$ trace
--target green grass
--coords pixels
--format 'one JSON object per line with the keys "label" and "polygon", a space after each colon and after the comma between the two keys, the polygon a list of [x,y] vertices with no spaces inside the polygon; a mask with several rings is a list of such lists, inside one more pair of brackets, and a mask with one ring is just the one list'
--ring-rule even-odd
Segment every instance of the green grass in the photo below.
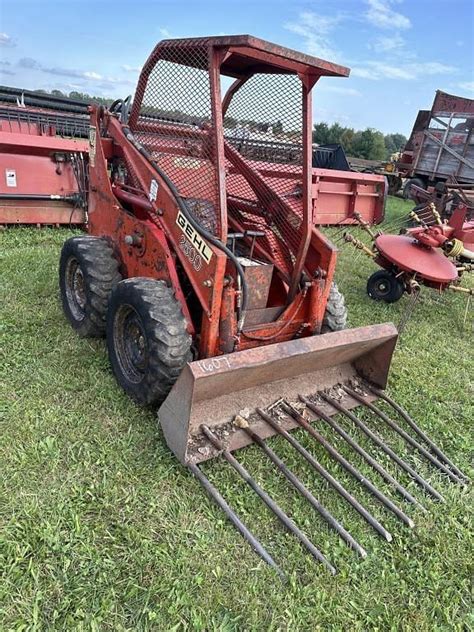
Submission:
{"label": "green grass", "polygon": [[[242,451],[239,458],[341,571],[333,579],[303,551],[293,537],[283,531],[253,493],[219,460],[203,468],[285,569],[291,580],[286,586],[258,558],[167,449],[154,415],[139,409],[118,389],[109,368],[103,341],[79,339],[65,321],[58,299],[57,270],[60,245],[71,233],[65,229],[12,229],[0,233],[1,412],[0,455],[1,480],[0,517],[0,630],[418,630],[466,630],[474,623],[469,617],[473,543],[472,507],[467,489],[456,486],[391,437],[389,441],[445,495],[445,504],[434,503],[380,454],[380,460],[430,509],[426,515],[408,506],[335,438],[334,443],[415,519],[416,529],[411,532],[356,485],[316,445],[310,448],[384,524],[395,536],[391,545],[383,541],[276,437],[269,442],[369,552],[367,560],[358,559],[263,459],[255,446]],[[468,470],[472,440],[472,328],[464,320],[465,297],[451,293],[440,296],[425,290],[396,351],[391,370],[390,390],[462,469]],[[341,254],[337,277],[350,308],[350,326],[400,320],[409,301],[407,297],[392,306],[372,302],[365,294],[366,277],[375,269],[372,262],[346,247]],[[411,205],[390,198],[389,214],[392,218],[407,212]]]}

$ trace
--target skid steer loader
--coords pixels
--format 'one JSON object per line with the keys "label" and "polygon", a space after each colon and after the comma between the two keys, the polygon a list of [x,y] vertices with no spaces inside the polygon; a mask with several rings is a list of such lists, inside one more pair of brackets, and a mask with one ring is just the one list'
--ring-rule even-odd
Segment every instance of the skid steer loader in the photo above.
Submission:
{"label": "skid steer loader", "polygon": [[[199,463],[220,455],[238,472],[280,520],[332,574],[337,569],[254,480],[233,453],[249,444],[256,444],[350,547],[365,557],[365,550],[287,467],[264,440],[275,434],[283,436],[311,465],[384,539],[392,540],[386,528],[288,432],[295,428],[305,428],[339,463],[409,528],[414,521],[341,455],[320,431],[323,424],[341,437],[404,499],[419,506],[419,501],[331,417],[337,412],[348,418],[428,494],[441,501],[442,496],[351,409],[363,404],[454,481],[465,482],[465,477],[384,391],[398,332],[391,323],[345,330],[346,307],[333,280],[337,250],[313,224],[312,210],[315,187],[312,172],[312,88],[320,77],[347,77],[349,69],[245,35],[161,41],[143,67],[133,101],[118,101],[109,109],[91,106],[89,163],[88,235],[70,238],[63,247],[60,264],[60,286],[65,314],[80,336],[106,336],[110,363],[119,384],[139,404],[156,407],[166,442],[182,464],[188,467],[259,555],[281,573],[273,558],[243,523],[199,467]],[[383,397],[417,436],[417,440],[372,402]],[[266,154],[255,161],[246,150],[249,139],[265,141]]]}

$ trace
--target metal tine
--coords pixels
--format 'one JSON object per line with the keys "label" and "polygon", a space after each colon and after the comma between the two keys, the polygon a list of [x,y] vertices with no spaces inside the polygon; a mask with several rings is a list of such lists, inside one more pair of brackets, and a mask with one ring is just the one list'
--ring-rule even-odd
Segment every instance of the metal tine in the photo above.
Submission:
{"label": "metal tine", "polygon": [[432,464],[450,477],[455,482],[465,485],[464,481],[450,470],[447,466],[442,463],[423,446],[411,436],[408,433],[376,406],[372,403],[367,401],[365,397],[347,386],[343,385],[343,389],[350,395],[362,403],[366,406],[386,423],[410,445],[415,448]]}
{"label": "metal tine", "polygon": [[317,461],[315,457],[311,454],[288,432],[284,429],[271,417],[260,408],[256,408],[256,412],[270,425],[290,443],[325,480],[374,528],[377,532],[389,542],[393,539],[391,534],[347,491],[340,482],[336,479]]}
{"label": "metal tine", "polygon": [[329,443],[327,439],[316,430],[300,413],[290,406],[286,404],[282,404],[282,409],[294,419],[298,422],[299,425],[303,428],[325,448],[327,452],[375,497],[388,509],[410,528],[414,528],[414,522],[394,503],[370,481],[355,467],[336,449]]}
{"label": "metal tine", "polygon": [[363,558],[367,557],[367,552],[314,496],[298,478],[283,462],[278,456],[264,441],[261,437],[249,428],[244,427],[244,430],[278,468],[292,485],[297,489],[312,506],[341,537],[347,544],[360,554]]}
{"label": "metal tine", "polygon": [[383,390],[379,389],[371,384],[366,384],[367,388],[379,397],[385,401],[402,417],[418,436],[426,442],[437,456],[441,460],[445,462],[459,478],[465,479],[465,481],[469,481],[469,477],[460,470],[441,450],[434,442],[416,423],[410,416],[406,410],[404,409],[388,395]]}
{"label": "metal tine", "polygon": [[201,425],[201,430],[211,442],[221,453],[224,458],[238,473],[242,478],[255,492],[272,511],[285,527],[289,529],[300,541],[304,545],[314,558],[321,562],[334,576],[337,572],[337,570],[296,525],[270,496],[262,489],[245,468],[225,447],[215,434],[205,425]]}
{"label": "metal tine", "polygon": [[287,582],[288,580],[286,576],[260,542],[250,531],[228,504],[219,492],[212,484],[196,464],[190,463],[187,466],[193,474],[199,481],[218,506],[222,509],[234,526],[248,542],[259,556],[271,567],[275,570],[283,581]]}
{"label": "metal tine", "polygon": [[[306,398],[300,395],[300,399],[306,404],[306,406],[322,419],[336,432],[361,456],[389,483],[408,501],[414,504],[423,511],[426,512],[426,508],[413,496],[381,465],[359,444],[333,419],[312,402]],[[323,397],[325,393],[318,393]]]}
{"label": "metal tine", "polygon": [[382,439],[378,434],[374,432],[361,420],[349,410],[334,398],[322,392],[319,394],[334,407],[345,415],[383,451],[405,471],[413,477],[422,488],[439,501],[444,501],[444,497],[426,481],[407,463],[396,454]]}

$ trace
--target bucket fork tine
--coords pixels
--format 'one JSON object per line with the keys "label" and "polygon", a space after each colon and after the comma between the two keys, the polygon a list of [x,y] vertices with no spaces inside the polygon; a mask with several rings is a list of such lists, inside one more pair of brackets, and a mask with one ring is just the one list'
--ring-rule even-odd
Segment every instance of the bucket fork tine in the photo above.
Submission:
{"label": "bucket fork tine", "polygon": [[394,503],[384,494],[355,467],[336,450],[327,440],[327,439],[311,426],[307,420],[297,411],[288,405],[282,404],[282,409],[296,421],[305,430],[324,447],[325,450],[348,472],[380,502],[410,528],[414,528],[414,522]]}
{"label": "bucket fork tine", "polygon": [[443,496],[436,490],[407,463],[396,454],[383,440],[378,434],[373,431],[359,418],[334,398],[324,393],[319,394],[336,409],[347,417],[403,470],[409,474],[423,489],[433,497],[440,501],[444,501]]}
{"label": "bucket fork tine", "polygon": [[412,437],[408,433],[376,406],[367,400],[367,398],[347,386],[343,385],[343,389],[350,395],[358,401],[366,406],[409,444],[420,452],[429,462],[451,478],[455,482],[465,484],[465,482],[450,470],[447,466],[442,463],[423,446]]}
{"label": "bucket fork tine", "polygon": [[315,457],[311,454],[288,432],[279,426],[275,420],[261,409],[257,407],[256,412],[294,447],[319,474],[374,528],[377,532],[389,542],[392,542],[392,535],[367,511],[343,486],[340,482],[336,479],[319,463]]}
{"label": "bucket fork tine", "polygon": [[260,486],[251,476],[244,466],[235,458],[231,452],[227,450],[223,444],[213,432],[205,425],[201,425],[202,432],[221,453],[224,458],[238,473],[242,478],[255,492],[271,510],[284,526],[294,534],[317,561],[321,562],[334,576],[337,572],[336,569],[287,515],[279,506]]}
{"label": "bucket fork tine", "polygon": [[346,386],[341,387],[352,397],[365,406],[381,419],[395,432],[402,437],[405,441],[419,452],[433,465],[446,474],[452,481],[465,485],[465,482],[455,474],[445,465],[440,461],[423,446],[414,439],[402,428],[379,408],[370,402],[362,395],[353,389]]}
{"label": "bucket fork tine", "polygon": [[311,505],[323,518],[340,536],[348,545],[360,554],[363,559],[367,556],[367,552],[315,497],[290,469],[288,468],[278,456],[262,439],[262,438],[249,428],[244,428],[247,433],[283,474],[287,479],[303,496]]}
{"label": "bucket fork tine", "polygon": [[388,395],[383,390],[379,389],[371,384],[366,384],[367,388],[380,398],[387,402],[407,423],[418,436],[429,446],[439,459],[448,465],[455,474],[466,481],[469,481],[469,477],[465,474],[447,457],[430,437],[418,426],[405,409],[396,402]]}
{"label": "bucket fork tine", "polygon": [[251,532],[232,509],[226,501],[201,470],[196,464],[192,463],[186,465],[189,469],[216,503],[224,512],[234,526],[251,546],[258,555],[271,567],[276,571],[282,580],[286,582],[287,578],[283,572],[276,563],[257,538]]}
{"label": "bucket fork tine", "polygon": [[[325,414],[321,409],[308,399],[300,396],[301,399],[312,412],[322,419],[354,449],[368,463],[380,474],[382,478],[396,489],[404,499],[412,503],[425,512],[427,511],[419,501],[404,487],[358,443],[331,417]],[[325,394],[319,393],[320,397]]]}

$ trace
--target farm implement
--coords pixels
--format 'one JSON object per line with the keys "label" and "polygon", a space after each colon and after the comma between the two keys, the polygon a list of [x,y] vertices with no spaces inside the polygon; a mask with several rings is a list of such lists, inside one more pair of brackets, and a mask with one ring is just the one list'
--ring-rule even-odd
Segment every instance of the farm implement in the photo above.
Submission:
{"label": "farm implement", "polygon": [[474,294],[473,290],[460,285],[464,273],[474,271],[474,222],[466,222],[467,207],[461,202],[448,220],[443,222],[433,202],[431,203],[410,213],[410,218],[418,226],[407,229],[402,229],[399,235],[385,234],[380,231],[375,232],[359,216],[359,224],[369,235],[372,242],[372,247],[367,246],[363,241],[348,233],[344,235],[345,241],[354,246],[374,261],[382,269],[372,273],[367,282],[367,293],[373,299],[392,303],[397,301],[406,293],[417,296],[421,284],[441,292],[449,289],[469,295]]}
{"label": "farm implement", "polygon": [[[301,481],[266,440],[277,434],[290,444],[318,475],[333,491],[381,537],[390,542],[392,534],[302,442],[296,428],[307,434],[388,512],[410,529],[415,522],[403,508],[348,460],[329,436],[337,437],[366,462],[398,498],[418,509],[422,508],[411,487],[417,485],[427,497],[442,502],[442,494],[404,457],[398,454],[379,428],[383,425],[452,481],[463,485],[467,478],[384,390],[398,333],[391,323],[345,330],[347,308],[334,280],[337,250],[314,225],[315,176],[312,167],[312,88],[321,77],[347,77],[347,69],[246,35],[162,41],[158,44],[142,69],[134,100],[116,103],[113,111],[92,105],[89,142],[88,234],[66,240],[60,258],[60,285],[64,312],[80,336],[105,336],[114,377],[127,394],[141,405],[156,407],[166,443],[183,465],[188,468],[263,560],[283,574],[271,555],[230,506],[199,464],[214,458],[225,460],[311,555],[334,574],[337,569],[240,462],[235,452],[249,445],[256,446],[349,547],[365,558],[365,549]],[[249,122],[269,130],[265,154],[250,154],[242,134],[229,132]],[[378,452],[390,459],[403,476],[401,481],[379,460]],[[370,442],[370,448],[347,429],[347,422]],[[221,78],[229,85],[221,98]]]}
{"label": "farm implement", "polygon": [[86,159],[88,148],[88,135],[89,123],[88,104],[69,99],[35,93],[2,86],[0,90],[0,225],[23,224],[41,225],[45,224],[58,225],[84,224],[86,220],[86,204],[87,174]]}

